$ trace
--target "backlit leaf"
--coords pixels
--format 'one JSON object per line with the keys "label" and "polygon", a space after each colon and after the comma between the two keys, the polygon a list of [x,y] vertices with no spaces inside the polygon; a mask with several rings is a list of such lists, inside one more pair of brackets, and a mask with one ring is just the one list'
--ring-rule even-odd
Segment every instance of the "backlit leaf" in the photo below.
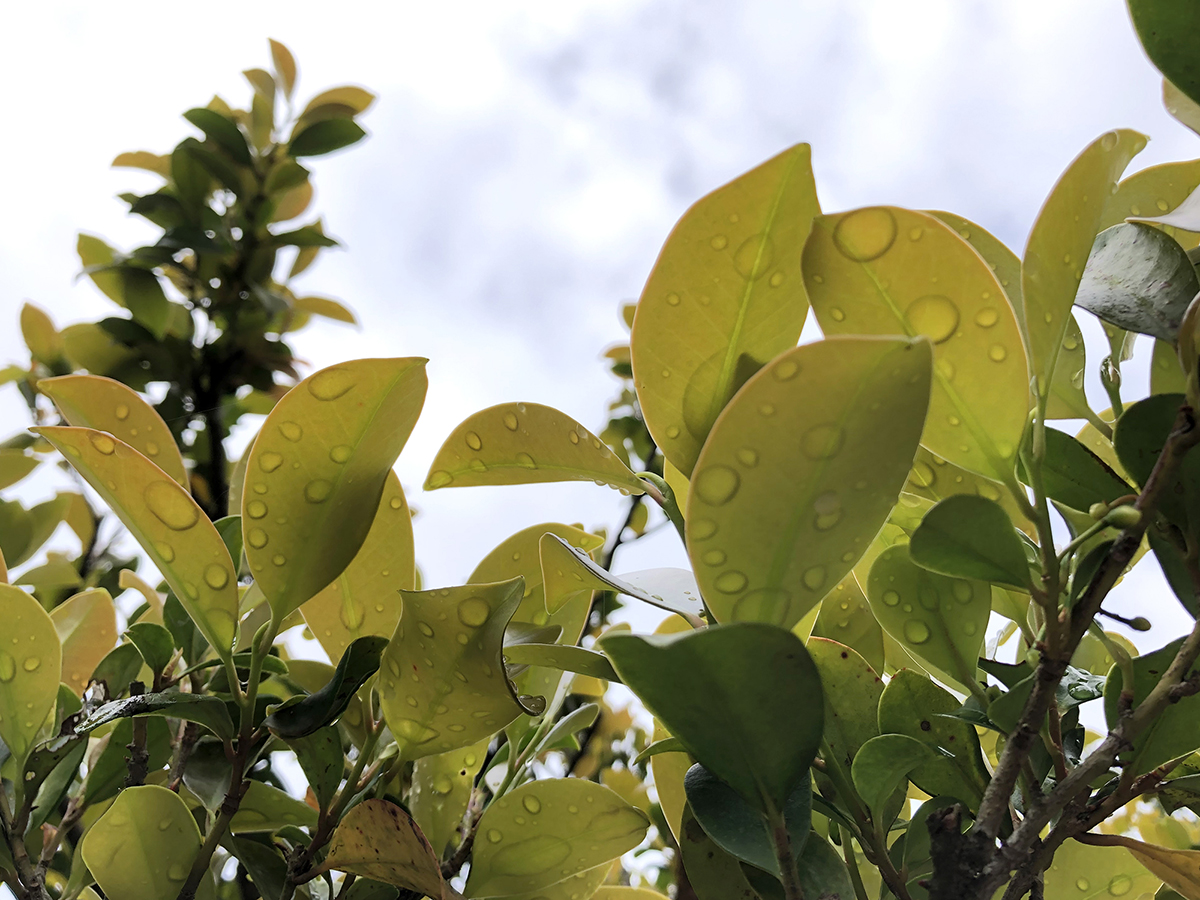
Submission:
{"label": "backlit leaf", "polygon": [[221,657],[228,655],[232,646],[238,607],[236,569],[219,534],[188,492],[150,461],[125,443],[102,432],[73,427],[50,427],[34,429],[58,448],[116,514],[147,553],[200,630]]}
{"label": "backlit leaf", "polygon": [[368,799],[351,809],[340,822],[332,837],[324,867],[362,876],[415,891],[419,894],[441,900],[445,890],[437,859],[427,840],[410,816],[396,804],[380,799]]}
{"label": "backlit leaf", "polygon": [[148,151],[132,151],[118,154],[111,163],[112,167],[124,167],[135,168],[153,172],[165,178],[170,178],[170,157],[152,153]]}
{"label": "backlit leaf", "polygon": [[75,323],[64,328],[61,333],[63,340],[66,357],[74,369],[85,369],[92,374],[105,375],[116,371],[135,357],[134,351],[117,342],[101,327],[93,323]]}
{"label": "backlit leaf", "polygon": [[245,137],[233,121],[220,113],[211,109],[195,108],[184,113],[184,118],[204,133],[206,137],[223,150],[237,163],[244,166],[252,166],[253,160]]}
{"label": "backlit leaf", "polygon": [[425,483],[426,490],[448,487],[573,481],[596,481],[635,495],[644,492],[641,482],[602,441],[570,417],[553,408],[532,403],[508,403],[491,407],[471,415],[452,431],[436,455]]}
{"label": "backlit leaf", "polygon": [[21,332],[25,343],[33,359],[47,366],[52,366],[61,358],[63,351],[62,339],[50,316],[42,309],[27,302],[22,305],[19,318]]}
{"label": "backlit leaf", "polygon": [[317,156],[327,154],[355,143],[366,136],[366,132],[355,122],[348,118],[331,118],[311,124],[294,137],[288,146],[287,151],[293,157]]}
{"label": "backlit leaf", "polygon": [[22,763],[31,748],[44,721],[54,711],[61,667],[61,646],[51,618],[31,595],[13,586],[0,583],[0,619],[4,624],[4,639],[0,641],[0,737],[18,763]]}
{"label": "backlit leaf", "polygon": [[353,312],[345,306],[337,301],[328,298],[316,296],[297,297],[293,304],[295,310],[350,324],[359,324]]}
{"label": "backlit leaf", "polygon": [[1177,354],[1173,345],[1164,341],[1156,340],[1153,347],[1151,367],[1151,394],[1175,393],[1182,394],[1186,392],[1186,379],[1180,366]]}
{"label": "backlit leaf", "polygon": [[231,832],[236,834],[262,832],[273,832],[287,825],[315,828],[317,821],[317,811],[302,801],[294,798],[277,788],[262,782],[252,780],[230,825]]}
{"label": "backlit leaf", "polygon": [[1119,847],[1092,846],[1073,841],[1066,841],[1054,854],[1053,861],[1045,874],[1045,897],[1050,898],[1071,898],[1075,900],[1110,900],[1114,897],[1126,897],[1147,900],[1154,896],[1159,886],[1159,879],[1146,870],[1132,854]]}
{"label": "backlit leaf", "polygon": [[934,502],[962,494],[980,496],[997,503],[1003,508],[1015,525],[1027,529],[1032,527],[1007,489],[1000,483],[952,464],[921,447],[917,452],[912,469],[903,489],[905,493]]}
{"label": "backlit leaf", "polygon": [[414,764],[411,793],[408,802],[413,817],[437,854],[442,853],[455,839],[461,826],[471,795],[475,777],[487,754],[490,737],[468,746],[444,753],[422,757]]}
{"label": "backlit leaf", "polygon": [[89,589],[74,595],[52,610],[50,615],[62,646],[61,682],[67,684],[76,694],[81,695],[87,686],[91,673],[114,646],[117,634],[115,609],[109,593],[102,589]]}
{"label": "backlit leaf", "polygon": [[1008,516],[999,505],[983,497],[960,495],[941,501],[928,512],[911,538],[909,549],[911,560],[924,568],[952,577],[974,579],[1013,586],[1022,589],[1029,585],[1028,565],[1021,542]]}
{"label": "backlit leaf", "polygon": [[905,785],[910,772],[930,760],[932,751],[920,741],[902,734],[884,734],[872,738],[861,747],[854,757],[852,771],[855,789],[871,811],[873,819],[882,827],[886,827],[884,809],[897,791]]}
{"label": "backlit leaf", "polygon": [[34,470],[39,464],[39,460],[35,457],[17,450],[0,451],[0,489],[6,488],[22,480]]}
{"label": "backlit leaf", "polygon": [[285,96],[289,99],[294,89],[297,74],[297,68],[295,60],[289,49],[279,41],[269,39],[269,43],[273,66],[275,73],[278,77]]}
{"label": "backlit leaf", "polygon": [[[853,573],[845,577],[823,601],[812,634],[814,638],[828,639],[850,648],[876,672],[882,672],[884,667],[884,649],[882,628],[875,619],[867,600]],[[813,643],[810,639],[806,644],[813,653]]]}
{"label": "backlit leaf", "polygon": [[[656,753],[648,761],[664,817],[678,844],[681,839],[681,821],[686,799],[684,784],[685,775],[693,762],[685,751]],[[669,740],[676,741],[659,722],[655,721],[653,736],[655,742]]]}
{"label": "backlit leaf", "polygon": [[294,752],[320,808],[328,809],[341,781],[345,764],[342,748],[342,740],[339,729],[329,724],[306,736],[288,739],[287,744]]}
{"label": "backlit leaf", "polygon": [[351,705],[359,688],[378,671],[387,639],[379,636],[365,636],[356,639],[347,646],[340,659],[337,667],[323,686],[304,697],[294,697],[275,709],[264,721],[264,725],[283,738],[304,737],[335,721]]}
{"label": "backlit leaf", "polygon": [[[1123,756],[1126,765],[1134,767],[1137,774],[1147,772],[1166,761],[1200,749],[1200,696],[1187,696],[1169,705],[1132,741],[1133,749]],[[1134,658],[1133,703],[1135,707],[1145,699],[1176,656],[1183,639],[1178,639],[1157,650]],[[1104,691],[1104,710],[1109,729],[1115,728],[1119,717],[1118,699],[1125,682],[1119,667],[1109,671]]]}
{"label": "backlit leaf", "polygon": [[368,90],[355,86],[343,86],[324,91],[313,97],[306,106],[300,117],[305,116],[322,106],[329,105],[335,105],[349,107],[355,114],[360,114],[366,111],[377,97]]}
{"label": "backlit leaf", "polygon": [[278,618],[283,618],[337,578],[357,554],[369,530],[387,478],[420,413],[426,390],[425,360],[417,358],[355,360],[317,371],[286,394],[270,412],[250,451],[242,503],[242,520],[246,525],[245,551],[252,572]]}
{"label": "backlit leaf", "polygon": [[[1107,202],[1097,230],[1103,230],[1132,218],[1161,215],[1173,211],[1183,203],[1200,184],[1200,159],[1161,164],[1143,169],[1123,179],[1115,192]],[[1200,234],[1180,230],[1160,223],[1159,227],[1177,240],[1184,249],[1193,249],[1200,241]]]}
{"label": "backlit leaf", "polygon": [[[930,354],[928,342],[877,338],[835,338],[796,348],[773,360],[742,388],[717,421],[697,463],[688,500],[687,537],[689,553],[706,603],[718,621],[763,621],[791,628],[848,573],[885,521],[912,464],[929,396]],[[890,439],[879,442],[879,427],[886,427]]]}
{"label": "backlit leaf", "polygon": [[759,896],[747,881],[739,861],[726,852],[707,835],[689,807],[684,807],[679,844],[686,874],[699,900],[759,900]]}
{"label": "backlit leaf", "polygon": [[820,675],[825,703],[823,740],[837,761],[848,769],[863,744],[879,734],[877,711],[884,685],[877,672],[855,651],[837,642],[813,637],[806,645]]}
{"label": "backlit leaf", "polygon": [[649,429],[667,459],[685,475],[690,475],[701,448],[720,411],[752,373],[797,342],[807,314],[808,304],[798,260],[819,208],[807,144],[798,144],[697,201],[683,216],[668,237],[640,298],[630,340],[637,394]]}
{"label": "backlit leaf", "polygon": [[1187,900],[1200,900],[1200,851],[1191,849],[1177,849],[1158,846],[1123,836],[1113,836],[1112,840],[1129,851],[1138,862]]}

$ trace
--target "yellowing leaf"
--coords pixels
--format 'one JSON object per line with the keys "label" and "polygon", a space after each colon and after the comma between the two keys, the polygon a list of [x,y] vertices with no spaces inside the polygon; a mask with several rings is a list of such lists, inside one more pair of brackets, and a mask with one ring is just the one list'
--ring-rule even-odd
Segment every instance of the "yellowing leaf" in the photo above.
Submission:
{"label": "yellowing leaf", "polygon": [[20,313],[20,327],[24,341],[33,359],[50,367],[61,358],[63,353],[63,344],[60,334],[48,314],[41,309],[27,302],[22,307]]}
{"label": "yellowing leaf", "polygon": [[61,682],[67,685],[80,696],[86,688],[91,674],[99,663],[115,645],[117,636],[115,608],[108,592],[103,589],[92,589],[78,593],[53,609],[50,615],[62,646]]}
{"label": "yellowing leaf", "polygon": [[941,220],[921,213],[892,207],[873,207],[817,218],[804,254],[804,275],[814,310],[825,334],[926,335],[934,345],[933,388],[921,443],[943,458],[972,471],[1015,485],[1014,466],[1028,411],[1028,379],[1022,339],[1015,316],[999,281],[981,256]]}
{"label": "yellowing leaf", "polygon": [[422,757],[414,765],[409,806],[413,817],[438,854],[444,852],[456,838],[471,796],[474,779],[487,754],[490,737],[469,746],[445,753]]}
{"label": "yellowing leaf", "polygon": [[38,459],[19,450],[0,450],[0,489],[6,488],[22,480],[34,470],[40,464]]}
{"label": "yellowing leaf", "polygon": [[188,875],[201,844],[200,832],[184,800],[176,793],[158,785],[142,785],[121,790],[111,805],[88,831],[82,843],[83,861],[107,896],[124,900],[161,900],[177,895]]}
{"label": "yellowing leaf", "polygon": [[[687,546],[705,602],[718,621],[761,621],[792,628],[849,572],[888,517],[913,462],[929,396],[931,355],[929,342],[893,338],[836,338],[796,348],[778,357],[747,383],[720,416],[699,458],[688,498]],[[886,442],[878,439],[882,427],[889,434]]]}
{"label": "yellowing leaf", "polygon": [[411,890],[420,895],[442,900],[445,889],[436,855],[411,817],[400,806],[381,799],[369,799],[353,807],[344,817],[333,834],[323,868],[343,871]]}
{"label": "yellowing leaf", "polygon": [[[114,260],[116,252],[101,239],[81,232],[77,239],[77,253],[85,270],[100,266],[110,265]],[[96,286],[107,296],[123,308],[126,304],[124,282],[121,272],[113,270],[92,271],[89,276]]]}
{"label": "yellowing leaf", "polygon": [[301,119],[320,107],[329,105],[348,107],[355,115],[366,111],[376,98],[374,94],[360,87],[352,86],[343,86],[324,91],[311,99],[301,115]]}
{"label": "yellowing leaf", "polygon": [[310,205],[315,191],[310,181],[304,181],[284,193],[278,200],[271,218],[271,222],[280,222],[287,221],[301,215]]}
{"label": "yellowing leaf", "polygon": [[399,623],[383,655],[378,684],[384,715],[405,759],[414,759],[470,745],[501,729],[524,711],[506,674],[501,653],[504,631],[522,599],[523,583],[516,579],[496,584],[465,586],[421,592],[402,591],[403,605]]}
{"label": "yellowing leaf", "polygon": [[218,532],[186,490],[145,457],[124,442],[99,431],[74,427],[48,427],[33,429],[52,443],[107,503],[150,557],[203,635],[222,657],[228,656],[234,638],[238,605],[236,569]]}
{"label": "yellowing leaf", "polygon": [[293,304],[295,310],[321,316],[329,319],[357,325],[358,321],[352,311],[337,301],[328,298],[316,296],[297,297]]}
{"label": "yellowing leaf", "polygon": [[39,381],[38,389],[52,399],[69,424],[107,432],[120,439],[154,462],[157,466],[186,488],[190,484],[183,460],[170,429],[155,410],[136,392],[119,381],[97,375],[68,375]]}
{"label": "yellowing leaf", "polygon": [[1187,900],[1200,900],[1200,851],[1188,849],[1174,849],[1158,846],[1122,836],[1110,835],[1104,840],[1128,849],[1134,858],[1168,886],[1181,894]]}
{"label": "yellowing leaf", "polygon": [[1073,161],[1049,195],[1033,227],[1023,258],[1021,275],[1026,327],[1031,354],[1030,367],[1041,396],[1048,395],[1076,293],[1106,205],[1120,176],[1130,161],[1146,144],[1146,137],[1134,131],[1123,129],[1109,132],[1092,143]]}
{"label": "yellowing leaf", "polygon": [[1044,878],[1046,898],[1071,898],[1075,900],[1111,900],[1114,896],[1130,900],[1151,900],[1159,886],[1159,879],[1152,875],[1129,853],[1118,847],[1102,847],[1067,841],[1055,852],[1053,861]]}
{"label": "yellowing leaf", "polygon": [[[684,779],[688,770],[694,762],[686,752],[673,752],[656,753],[648,761],[653,775],[654,785],[666,821],[677,841],[679,841],[683,812],[686,805],[686,795],[684,785]],[[653,735],[654,742],[672,737],[667,729],[655,720]]]}
{"label": "yellowing leaf", "polygon": [[[365,635],[391,636],[400,617],[401,603],[399,590],[412,590],[415,586],[415,567],[411,515],[398,477],[392,471],[388,475],[371,527],[358,552],[339,576],[300,608],[305,621],[332,661],[339,659],[350,642]],[[257,511],[261,508],[251,501],[246,508]]]}
{"label": "yellowing leaf", "polygon": [[156,154],[146,151],[132,151],[118,154],[111,163],[111,167],[124,167],[141,169],[152,172],[166,178],[170,178],[170,156]]}
{"label": "yellowing leaf", "polygon": [[115,371],[122,365],[135,357],[135,352],[118,343],[100,327],[93,323],[76,323],[65,327],[61,332],[66,357],[75,369],[84,369],[93,374],[104,375]]}
{"label": "yellowing leaf", "polygon": [[[960,494],[977,495],[998,503],[1008,514],[1016,526],[1032,532],[1033,527],[1004,486],[990,479],[954,465],[921,446],[918,450],[904,490],[907,494],[934,502]],[[928,508],[924,507],[916,518],[918,523]]]}
{"label": "yellowing leaf", "polygon": [[55,708],[61,664],[61,646],[51,618],[32,596],[16,587],[4,584],[0,588],[0,622],[4,622],[3,635],[0,639],[0,736],[17,762],[22,763],[35,741],[42,724]]}
{"label": "yellowing leaf", "polygon": [[648,428],[668,460],[684,474],[690,476],[701,448],[720,411],[739,388],[758,368],[797,342],[809,307],[799,266],[799,255],[819,210],[808,144],[798,144],[697,201],[676,224],[665,244],[640,298],[630,341],[637,392]]}
{"label": "yellowing leaf", "polygon": [[555,409],[538,404],[510,403],[491,407],[474,414],[457,426],[438,451],[425,484],[426,490],[448,487],[574,481],[596,481],[635,495],[644,492],[641,482],[602,441],[570,417]]}
{"label": "yellowing leaf", "polygon": [[386,480],[420,413],[427,387],[424,358],[356,360],[320,370],[289,391],[273,408],[249,452],[242,501],[242,520],[246,527],[244,549],[250,568],[277,618],[283,618],[332,582],[354,558],[367,535]]}
{"label": "yellowing leaf", "polygon": [[604,786],[578,778],[540,780],[523,786],[491,804],[479,821],[466,894],[476,899],[532,891],[555,884],[564,878],[605,863],[638,845],[647,831],[648,821],[642,813]]}
{"label": "yellowing leaf", "polygon": [[273,66],[281,84],[285,97],[290,98],[294,88],[297,75],[297,68],[295,60],[289,49],[280,42],[269,38],[269,43]]}

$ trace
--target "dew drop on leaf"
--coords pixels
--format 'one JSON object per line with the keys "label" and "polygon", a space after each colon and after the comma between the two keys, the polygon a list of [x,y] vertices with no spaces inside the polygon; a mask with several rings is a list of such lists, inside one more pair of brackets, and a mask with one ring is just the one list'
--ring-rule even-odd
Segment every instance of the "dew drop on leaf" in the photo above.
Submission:
{"label": "dew drop on leaf", "polygon": [[316,479],[308,483],[304,489],[304,495],[307,502],[314,503],[323,503],[329,496],[332,491],[332,484],[328,480],[322,479]]}
{"label": "dew drop on leaf", "polygon": [[731,594],[740,592],[746,587],[747,581],[745,574],[737,570],[730,570],[721,574],[715,579],[714,584],[717,589],[723,593]]}
{"label": "dew drop on leaf", "polygon": [[97,451],[104,455],[111,455],[115,450],[116,446],[113,440],[105,434],[98,433],[94,433],[89,435],[90,442]]}
{"label": "dew drop on leaf", "polygon": [[0,650],[0,682],[11,682],[16,672],[15,662],[11,655]]}
{"label": "dew drop on leaf", "polygon": [[912,620],[905,623],[903,631],[905,637],[910,643],[917,644],[921,644],[929,640],[930,636],[930,630],[923,622]]}
{"label": "dew drop on leaf", "polygon": [[940,295],[926,295],[915,300],[907,308],[905,316],[910,326],[915,332],[925,335],[936,344],[944,342],[954,335],[959,322],[959,311],[956,305],[947,297]]}
{"label": "dew drop on leaf", "polygon": [[483,625],[490,614],[490,608],[486,601],[478,597],[469,597],[458,604],[457,613],[459,620],[466,626],[474,628]]}
{"label": "dew drop on leaf", "polygon": [[317,373],[308,380],[308,389],[311,395],[322,401],[331,401],[339,398],[351,390],[355,385],[352,374],[345,369],[334,367]]}
{"label": "dew drop on leaf", "polygon": [[740,485],[740,478],[736,471],[725,465],[713,465],[707,467],[697,476],[694,489],[697,496],[703,501],[713,506],[719,506],[725,504],[735,496]]}
{"label": "dew drop on leaf", "polygon": [[801,448],[806,457],[815,461],[830,458],[836,455],[841,448],[844,438],[844,431],[839,425],[830,423],[815,426],[807,431],[801,439]]}
{"label": "dew drop on leaf", "polygon": [[175,482],[158,481],[152,483],[144,490],[143,497],[151,513],[170,529],[177,531],[184,531],[193,527],[199,519],[199,509]]}

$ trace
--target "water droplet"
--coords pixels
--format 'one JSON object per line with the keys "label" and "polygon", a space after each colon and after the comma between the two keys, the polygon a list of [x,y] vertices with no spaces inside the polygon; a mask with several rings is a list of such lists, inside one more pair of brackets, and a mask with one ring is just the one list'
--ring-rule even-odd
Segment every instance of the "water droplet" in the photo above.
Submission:
{"label": "water droplet", "polygon": [[771,275],[769,279],[769,285],[774,288],[780,286],[786,278],[782,272],[777,271]]}
{"label": "water droplet", "polygon": [[340,464],[344,464],[351,458],[353,451],[351,447],[347,445],[336,445],[330,450],[329,457],[335,463]]}
{"label": "water droplet", "polygon": [[211,563],[205,568],[204,575],[204,579],[207,585],[214,590],[221,590],[227,585],[230,577],[227,569],[223,566],[216,563]]}
{"label": "water droplet", "polygon": [[453,782],[448,775],[442,774],[434,779],[432,786],[435,792],[443,795],[451,793],[453,789]]}
{"label": "water droplet", "polygon": [[321,503],[328,499],[332,491],[332,484],[328,480],[322,479],[316,479],[308,483],[304,489],[304,495],[307,502],[314,503]]}
{"label": "water droplet", "polygon": [[773,367],[772,372],[776,380],[780,382],[785,382],[790,380],[795,377],[799,370],[798,364],[792,359],[783,359],[778,364]]}
{"label": "water droplet", "polygon": [[840,449],[844,439],[843,429],[838,425],[833,423],[829,423],[816,426],[808,430],[801,439],[801,448],[803,452],[809,459],[818,460],[830,458],[836,455]]}
{"label": "water droplet", "polygon": [[88,436],[91,443],[96,450],[104,455],[110,455],[114,453],[116,446],[114,442],[109,436],[99,433],[94,433]]}
{"label": "water droplet", "polygon": [[465,436],[465,441],[469,448],[475,451],[480,451],[482,448],[482,441],[478,434],[474,432],[467,432]]}
{"label": "water droplet", "polygon": [[952,381],[955,374],[955,370],[953,364],[947,359],[942,359],[936,360],[935,369],[938,374],[947,381]]}
{"label": "water droplet", "polygon": [[764,417],[770,417],[774,415],[776,410],[773,404],[764,404],[759,407],[759,413]]}
{"label": "water droplet", "polygon": [[704,553],[701,558],[705,565],[716,567],[723,565],[727,558],[726,553],[718,549],[712,549]]}
{"label": "water droplet", "polygon": [[900,601],[900,597],[899,593],[893,590],[889,590],[884,592],[882,597],[883,601],[886,605],[894,607],[898,605]]}
{"label": "water droplet", "polygon": [[170,865],[167,872],[168,878],[173,881],[182,881],[186,878],[188,871],[186,867],[178,863]]}
{"label": "water droplet", "polygon": [[1133,882],[1130,876],[1124,874],[1120,874],[1111,878],[1108,888],[1108,893],[1113,896],[1123,896],[1129,892],[1133,886]]}
{"label": "water droplet", "polygon": [[148,442],[145,446],[146,452],[148,456],[153,457],[157,456],[159,453],[159,448],[157,444],[153,442]]}
{"label": "water droplet", "polygon": [[520,466],[531,469],[536,468],[536,464],[533,458],[527,453],[521,452],[516,454],[515,459],[516,463]]}
{"label": "water droplet", "polygon": [[1161,199],[1156,200],[1156,205],[1159,211],[1165,212],[1169,209],[1169,205],[1166,200],[1159,198]]}
{"label": "water droplet", "polygon": [[926,335],[935,343],[942,343],[952,337],[959,323],[959,310],[951,300],[942,295],[925,295],[912,302],[906,310],[905,316],[911,328],[917,333]]}
{"label": "water droplet", "polygon": [[404,505],[402,500],[398,497],[393,497],[389,502],[390,508],[394,510],[400,510]]}
{"label": "water droplet", "polygon": [[487,602],[479,597],[470,597],[460,602],[457,609],[457,615],[460,622],[468,627],[475,628],[482,626],[490,615],[491,610]]}
{"label": "water droplet", "polygon": [[41,666],[41,661],[39,657],[30,656],[25,659],[22,664],[22,668],[27,672],[32,672],[37,670]]}
{"label": "water droplet", "polygon": [[737,450],[735,455],[739,462],[744,466],[748,468],[752,468],[756,466],[759,460],[757,452],[750,448],[744,448]]}
{"label": "water droplet", "polygon": [[717,532],[719,527],[717,522],[709,518],[698,518],[690,527],[690,537],[696,540],[705,540],[714,536]]}
{"label": "water droplet", "polygon": [[947,420],[948,424],[955,427],[961,425],[961,421],[958,416],[952,415],[948,415]]}
{"label": "water droplet", "polygon": [[910,475],[910,479],[916,487],[927,488],[932,487],[936,480],[936,476],[932,468],[924,462],[917,460],[913,466]]}
{"label": "water droplet", "polygon": [[680,433],[680,429],[674,425],[670,425],[666,430],[667,437],[671,439],[675,439],[679,437]]}
{"label": "water droplet", "polygon": [[174,561],[175,557],[175,552],[173,547],[165,542],[157,541],[154,544],[155,549],[166,563],[170,563]]}
{"label": "water droplet", "polygon": [[673,292],[666,294],[666,302],[671,306],[678,306],[681,301],[679,294]]}
{"label": "water droplet", "polygon": [[714,581],[714,585],[718,591],[728,594],[733,594],[741,591],[747,586],[747,578],[744,573],[737,570],[730,570],[720,574]]}
{"label": "water droplet", "polygon": [[571,444],[579,444],[580,438],[576,431],[573,430],[568,433],[568,438]]}
{"label": "water droplet", "polygon": [[511,431],[516,431],[519,425],[517,417],[513,412],[504,413],[503,422],[506,428]]}
{"label": "water droplet", "polygon": [[286,421],[280,424],[279,429],[282,435],[288,440],[294,443],[300,441],[303,436],[303,429],[298,423],[291,421]]}
{"label": "water droplet", "polygon": [[1090,886],[1090,882],[1085,878],[1078,878],[1075,884],[1078,890],[1083,891],[1087,891]]}
{"label": "water droplet", "polygon": [[717,251],[723,250],[728,244],[728,239],[723,235],[715,235],[710,241],[710,246]]}
{"label": "water droplet", "polygon": [[988,354],[990,359],[995,362],[1003,362],[1007,357],[1007,350],[1002,344],[995,344],[989,349]]}
{"label": "water droplet", "polygon": [[311,395],[322,401],[331,401],[339,398],[351,390],[356,385],[353,376],[349,370],[341,367],[333,367],[321,371],[313,375],[307,382],[308,389]]}
{"label": "water droplet", "polygon": [[436,470],[430,474],[428,481],[431,488],[440,488],[448,485],[453,481],[453,476],[449,473],[443,470]]}
{"label": "water droplet", "polygon": [[260,468],[263,472],[270,473],[278,469],[282,464],[284,460],[281,454],[269,451],[263,453],[259,458],[258,462]]}
{"label": "water droplet", "polygon": [[771,267],[774,261],[774,246],[770,236],[764,233],[760,233],[747,238],[737,249],[734,254],[734,265],[739,274],[748,280],[756,280],[762,277]]}
{"label": "water droplet", "polygon": [[254,549],[260,549],[266,546],[269,539],[267,534],[262,528],[252,528],[247,535],[247,541]]}
{"label": "water droplet", "polygon": [[924,228],[918,226],[910,229],[909,234],[909,239],[914,242],[920,240],[924,232]]}
{"label": "water droplet", "polygon": [[177,531],[184,531],[193,527],[199,519],[199,508],[176,482],[157,481],[150,484],[143,492],[143,498],[152,514],[170,529]]}
{"label": "water droplet", "polygon": [[266,504],[260,500],[251,500],[246,506],[246,510],[249,517],[253,519],[260,519],[266,516],[269,510]]}
{"label": "water droplet", "polygon": [[830,310],[831,317],[837,322],[842,322],[845,318],[845,313],[840,307],[832,307]]}
{"label": "water droplet", "polygon": [[712,465],[707,467],[697,476],[694,489],[697,496],[704,502],[713,506],[720,506],[726,503],[736,495],[740,485],[740,477],[734,469],[723,465]]}
{"label": "water droplet", "polygon": [[253,492],[260,495],[266,494],[268,491],[268,487],[265,483],[259,482],[255,482],[252,487]]}
{"label": "water droplet", "polygon": [[10,682],[15,675],[16,668],[14,659],[6,652],[0,650],[0,682]]}
{"label": "water droplet", "polygon": [[894,242],[897,232],[897,223],[891,211],[883,207],[872,207],[857,210],[844,215],[836,225],[833,235],[834,245],[843,255],[854,262],[866,262],[876,259],[888,251]]}
{"label": "water droplet", "polygon": [[824,585],[826,578],[826,571],[824,566],[817,565],[809,568],[804,571],[802,575],[802,581],[805,587],[813,591],[817,591]]}
{"label": "water droplet", "polygon": [[954,579],[952,586],[952,592],[955,598],[959,603],[966,604],[971,602],[974,596],[974,591],[972,585],[967,581],[960,579]]}
{"label": "water droplet", "polygon": [[115,414],[117,419],[123,421],[129,417],[130,410],[128,406],[124,404],[118,404],[115,409]]}
{"label": "water droplet", "polygon": [[502,833],[495,829],[490,829],[487,833],[488,840],[492,843],[498,843],[502,841],[503,837]]}
{"label": "water droplet", "polygon": [[815,513],[814,528],[820,531],[826,531],[832,529],[840,520],[842,516],[842,505],[837,491],[830,490],[822,493],[814,500],[813,507]]}
{"label": "water droplet", "polygon": [[977,632],[977,628],[976,624],[972,622],[964,623],[963,629],[964,633],[968,636],[974,636]]}
{"label": "water droplet", "polygon": [[286,564],[286,557],[281,554],[277,554],[272,557],[272,562],[275,566],[280,567]]}
{"label": "water droplet", "polygon": [[534,795],[528,795],[523,798],[522,803],[527,812],[534,815],[539,814],[542,808],[540,801]]}
{"label": "water droplet", "polygon": [[1114,131],[1110,131],[1103,135],[1101,139],[1101,145],[1103,150],[1108,151],[1112,151],[1116,147],[1119,140],[1119,135]]}
{"label": "water droplet", "polygon": [[921,644],[929,640],[930,636],[929,628],[922,621],[910,620],[905,623],[903,630],[904,635],[907,641],[914,644]]}
{"label": "water droplet", "polygon": [[434,637],[434,630],[430,625],[424,622],[418,622],[418,628],[422,634],[428,637]]}
{"label": "water droplet", "polygon": [[438,731],[411,719],[399,719],[393,728],[394,735],[412,744],[424,744],[440,735]]}

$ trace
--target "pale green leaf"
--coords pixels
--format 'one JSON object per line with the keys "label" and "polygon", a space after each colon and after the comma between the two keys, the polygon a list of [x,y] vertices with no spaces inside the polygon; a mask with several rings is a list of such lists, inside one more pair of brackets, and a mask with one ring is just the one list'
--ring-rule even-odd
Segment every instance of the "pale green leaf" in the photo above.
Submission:
{"label": "pale green leaf", "polygon": [[18,763],[22,763],[35,742],[42,725],[55,709],[61,666],[61,646],[51,618],[31,595],[13,586],[0,583],[0,619],[4,624],[4,637],[0,639],[0,737]]}
{"label": "pale green leaf", "polygon": [[[853,573],[845,576],[823,601],[811,637],[828,639],[850,648],[876,672],[882,672],[884,667],[884,649],[882,628],[875,619],[865,595]],[[813,641],[809,640],[807,645],[813,653]]]}
{"label": "pale green leaf", "polygon": [[876,823],[886,828],[884,809],[897,791],[903,787],[910,772],[931,759],[931,750],[915,739],[902,734],[884,734],[872,738],[863,744],[854,757],[851,772],[856,791],[869,808]]}
{"label": "pale green leaf", "polygon": [[247,791],[243,797],[240,805],[230,824],[231,833],[273,832],[287,825],[303,826],[313,828],[317,825],[317,811],[302,801],[294,798],[281,790],[259,781],[251,780]]}
{"label": "pale green leaf", "polygon": [[83,591],[71,597],[51,611],[50,615],[62,647],[61,681],[81,696],[86,688],[91,674],[116,643],[116,614],[112,599],[106,590],[97,588]]}
{"label": "pale green leaf", "polygon": [[411,792],[408,799],[410,811],[437,854],[445,852],[459,834],[470,798],[475,777],[487,754],[490,736],[474,744],[445,753],[421,757],[414,765]]}

